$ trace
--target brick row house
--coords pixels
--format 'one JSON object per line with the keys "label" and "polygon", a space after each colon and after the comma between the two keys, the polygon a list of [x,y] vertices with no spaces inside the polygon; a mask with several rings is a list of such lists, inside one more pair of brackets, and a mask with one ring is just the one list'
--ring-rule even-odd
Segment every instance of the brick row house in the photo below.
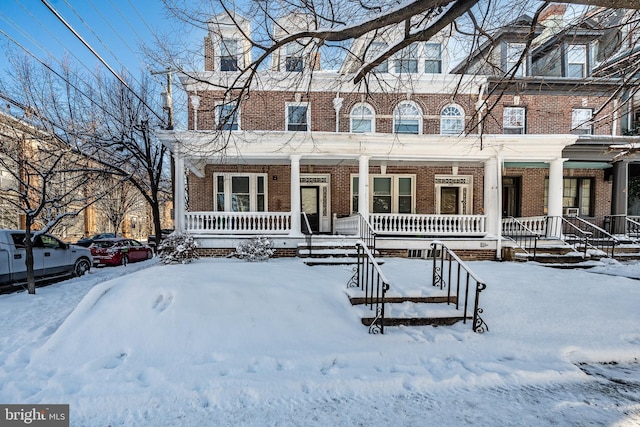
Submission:
{"label": "brick row house", "polygon": [[[234,89],[253,53],[243,35],[252,33],[248,19],[221,15],[211,20],[204,45],[205,70],[180,77],[188,98],[189,130],[158,131],[159,138],[171,148],[176,164],[175,226],[196,236],[205,255],[227,255],[240,239],[261,234],[271,236],[280,255],[294,255],[308,223],[314,234],[331,236],[352,234],[356,218],[366,218],[379,236],[377,246],[381,253],[403,256],[425,250],[434,239],[442,240],[463,256],[476,259],[501,258],[503,218],[512,217],[564,216],[568,211],[601,225],[610,214],[626,214],[627,200],[621,201],[619,192],[626,194],[629,160],[620,168],[618,159],[633,137],[620,136],[634,124],[620,119],[620,107],[631,108],[633,97],[610,102],[621,83],[621,76],[594,77],[593,72],[607,62],[596,57],[599,47],[609,34],[590,22],[566,31],[560,23],[565,8],[551,7],[534,24],[528,16],[518,19],[462,61],[454,57],[460,48],[453,43],[451,27],[426,42],[413,44],[378,65],[366,85],[353,83],[362,61],[394,41],[393,30],[381,37],[357,39],[336,69],[323,69],[324,59],[301,44],[291,43],[271,56],[269,66],[258,70],[250,89],[239,94]],[[277,27],[298,29],[310,24],[302,16],[288,16]],[[530,49],[525,49],[531,28],[535,33]]]}

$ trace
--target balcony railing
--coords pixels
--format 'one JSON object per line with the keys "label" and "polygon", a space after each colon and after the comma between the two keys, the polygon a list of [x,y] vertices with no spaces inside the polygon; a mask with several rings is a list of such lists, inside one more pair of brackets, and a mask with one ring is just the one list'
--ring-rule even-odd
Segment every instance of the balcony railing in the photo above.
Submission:
{"label": "balcony railing", "polygon": [[434,215],[412,214],[384,214],[376,213],[370,215],[369,219],[374,231],[379,234],[416,235],[439,236],[482,236],[486,235],[486,216],[480,215]]}
{"label": "balcony railing", "polygon": [[291,230],[291,212],[188,212],[185,216],[185,227],[187,232],[194,233],[229,234],[288,234]]}

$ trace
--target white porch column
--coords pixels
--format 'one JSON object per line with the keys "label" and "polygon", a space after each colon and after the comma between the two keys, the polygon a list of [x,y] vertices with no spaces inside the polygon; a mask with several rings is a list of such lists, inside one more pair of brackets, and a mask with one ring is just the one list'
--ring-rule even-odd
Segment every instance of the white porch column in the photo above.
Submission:
{"label": "white porch column", "polygon": [[174,141],[173,145],[174,149],[173,153],[175,166],[174,199],[174,227],[176,231],[185,232],[185,165],[182,151],[182,146],[178,141]]}
{"label": "white porch column", "polygon": [[548,216],[563,216],[563,164],[566,159],[558,158],[549,162],[549,178],[548,201]]}
{"label": "white porch column", "polygon": [[[499,167],[499,163],[497,158],[492,158],[485,161],[484,166],[484,213],[486,216],[486,230],[488,234],[495,236],[501,236],[501,223],[500,198],[499,196],[500,190],[501,173]],[[499,259],[500,254],[497,255]]]}
{"label": "white porch column", "polygon": [[363,155],[359,157],[358,201],[358,212],[365,218],[369,221],[369,157]]}
{"label": "white porch column", "polygon": [[290,187],[291,194],[290,199],[291,206],[290,210],[291,214],[291,227],[290,236],[302,236],[301,227],[301,210],[300,187],[300,163],[301,155],[290,155],[291,168],[290,177],[291,182]]}

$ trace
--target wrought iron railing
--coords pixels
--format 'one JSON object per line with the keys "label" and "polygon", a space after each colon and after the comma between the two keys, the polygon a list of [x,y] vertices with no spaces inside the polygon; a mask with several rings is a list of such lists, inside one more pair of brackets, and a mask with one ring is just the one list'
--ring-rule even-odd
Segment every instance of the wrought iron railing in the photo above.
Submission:
{"label": "wrought iron railing", "polygon": [[363,241],[356,242],[357,256],[357,264],[354,268],[354,273],[347,285],[348,288],[358,288],[364,292],[366,306],[375,313],[375,317],[369,326],[369,332],[375,334],[377,333],[384,334],[385,308],[385,297],[386,293],[389,289],[389,283],[380,268],[371,251]]}
{"label": "wrought iron railing", "polygon": [[[482,333],[489,330],[488,326],[480,316],[483,311],[479,306],[479,300],[480,294],[486,287],[486,283],[477,277],[463,261],[451,250],[442,243],[436,241],[431,244],[431,256],[433,264],[433,268],[432,285],[441,289],[447,289],[447,305],[455,304],[455,309],[462,312],[463,323],[466,324],[468,319],[473,319],[472,328],[474,332]],[[472,317],[469,311],[470,302],[473,306]]]}
{"label": "wrought iron railing", "polygon": [[291,230],[291,212],[187,212],[185,215],[185,228],[187,232],[194,233],[235,234],[288,234]]}
{"label": "wrought iron railing", "polygon": [[306,212],[301,212],[302,225],[301,230],[305,237],[308,252],[308,256],[312,256],[312,240],[313,232],[308,219]]}
{"label": "wrought iron railing", "polygon": [[512,217],[502,219],[502,236],[508,238],[513,241],[525,252],[532,255],[534,260],[536,259],[537,246],[540,236],[530,229],[517,219]]}
{"label": "wrought iron railing", "polygon": [[366,245],[372,252],[375,257],[376,249],[376,233],[367,218],[358,213],[359,221],[359,236]]}
{"label": "wrought iron railing", "polygon": [[486,235],[486,216],[482,215],[437,215],[415,214],[387,214],[375,213],[370,215],[369,220],[375,231],[379,234],[408,235],[445,236],[482,236]]}
{"label": "wrought iron railing", "polygon": [[554,227],[558,227],[558,222],[561,222],[562,231],[563,235],[563,239],[569,243],[576,243],[571,241],[573,237],[573,233],[577,233],[577,229],[581,231],[578,238],[580,244],[584,245],[584,253],[586,254],[588,249],[595,249],[605,253],[607,257],[613,258],[615,251],[615,247],[618,242],[618,239],[603,229],[577,216],[566,216],[564,217],[549,217],[549,220],[555,222]]}
{"label": "wrought iron railing", "polygon": [[589,247],[590,246],[589,241],[591,233],[578,227],[561,216],[547,216],[545,222],[545,237],[559,239],[574,246],[582,251],[585,258]]}
{"label": "wrought iron railing", "polygon": [[640,239],[640,218],[636,217],[632,217],[625,215],[608,215],[604,217],[604,229],[609,233],[613,235],[622,235],[630,239],[635,240]]}

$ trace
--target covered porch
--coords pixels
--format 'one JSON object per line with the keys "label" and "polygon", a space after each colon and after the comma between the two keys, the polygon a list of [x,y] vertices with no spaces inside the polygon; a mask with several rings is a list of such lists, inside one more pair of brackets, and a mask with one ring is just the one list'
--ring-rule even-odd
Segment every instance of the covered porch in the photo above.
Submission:
{"label": "covered porch", "polygon": [[[228,245],[235,238],[259,235],[271,236],[281,242],[302,240],[309,227],[317,234],[328,236],[357,236],[356,215],[367,218],[377,236],[410,249],[416,240],[444,238],[476,243],[477,247],[491,247],[500,258],[500,234],[502,219],[502,172],[505,161],[539,161],[549,164],[549,214],[562,215],[562,149],[576,140],[573,136],[518,135],[517,139],[507,135],[453,137],[434,135],[406,135],[262,132],[233,132],[225,136],[231,140],[223,154],[213,148],[214,138],[210,132],[161,132],[161,140],[170,146],[175,162],[175,228],[191,233],[207,246]],[[210,202],[192,208],[194,194],[200,194],[201,188],[194,185],[197,180],[211,187]],[[246,194],[232,187],[244,181]],[[313,225],[304,224],[311,219]]]}

